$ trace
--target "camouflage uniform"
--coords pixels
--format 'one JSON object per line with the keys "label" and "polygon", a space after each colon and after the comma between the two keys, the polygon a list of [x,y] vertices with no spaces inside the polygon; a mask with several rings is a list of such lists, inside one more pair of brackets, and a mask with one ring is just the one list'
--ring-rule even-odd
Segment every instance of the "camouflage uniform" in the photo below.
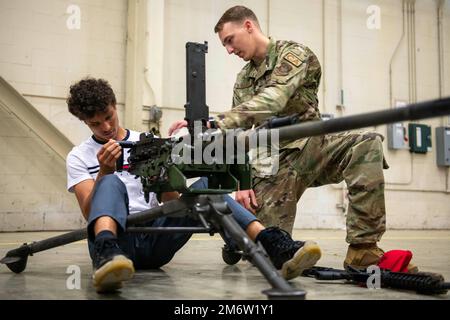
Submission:
{"label": "camouflage uniform", "polygon": [[[349,192],[349,207],[347,217],[347,241],[352,244],[374,242],[380,239],[385,230],[385,212],[383,168],[388,167],[384,159],[382,147],[382,138],[378,133],[341,133],[295,140],[280,144],[279,171],[273,176],[268,176],[264,170],[254,167],[253,184],[259,206],[257,215],[265,225],[277,225],[291,233],[294,223],[297,203],[303,193],[307,188],[346,181]],[[252,62],[248,63],[238,75],[234,88],[233,109],[217,116],[216,123],[221,128],[248,128],[260,124],[269,117],[298,114],[299,121],[321,121],[317,96],[321,75],[321,67],[317,58],[308,47],[289,41],[275,41],[271,38],[266,59],[258,66]]]}

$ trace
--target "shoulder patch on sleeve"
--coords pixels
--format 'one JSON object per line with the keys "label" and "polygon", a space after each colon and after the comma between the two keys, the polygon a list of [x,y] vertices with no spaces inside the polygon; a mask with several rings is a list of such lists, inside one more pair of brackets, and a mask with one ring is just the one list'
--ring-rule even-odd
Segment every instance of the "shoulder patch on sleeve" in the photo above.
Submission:
{"label": "shoulder patch on sleeve", "polygon": [[277,76],[285,76],[289,74],[289,72],[291,72],[293,68],[290,64],[284,61],[282,61],[282,62],[276,69],[275,67],[274,74]]}
{"label": "shoulder patch on sleeve", "polygon": [[296,67],[298,67],[300,66],[302,62],[300,58],[291,52],[290,52],[284,56],[285,61],[286,60]]}

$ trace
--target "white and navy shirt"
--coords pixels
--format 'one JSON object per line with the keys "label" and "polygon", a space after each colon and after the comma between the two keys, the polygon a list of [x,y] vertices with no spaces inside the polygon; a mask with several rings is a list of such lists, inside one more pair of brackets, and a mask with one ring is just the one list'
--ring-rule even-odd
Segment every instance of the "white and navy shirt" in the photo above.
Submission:
{"label": "white and navy shirt", "polygon": [[[67,169],[67,188],[69,192],[74,192],[74,186],[83,181],[91,179],[95,180],[100,169],[97,154],[104,143],[91,136],[90,138],[79,145],[74,147],[67,157],[66,163]],[[135,176],[126,171],[128,168],[128,160],[130,149],[125,149],[123,172],[114,172],[125,185],[128,193],[129,203],[129,212],[131,214],[152,208],[159,205],[155,193],[150,193],[149,198],[149,204],[145,200],[142,185],[139,178],[137,180]],[[124,141],[138,141],[140,133],[126,129],[127,132]]]}

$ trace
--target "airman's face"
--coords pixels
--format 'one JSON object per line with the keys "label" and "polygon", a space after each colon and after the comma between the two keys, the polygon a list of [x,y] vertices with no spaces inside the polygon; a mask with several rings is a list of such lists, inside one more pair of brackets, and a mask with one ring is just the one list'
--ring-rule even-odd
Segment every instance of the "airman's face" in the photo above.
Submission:
{"label": "airman's face", "polygon": [[245,61],[250,61],[253,57],[255,52],[255,48],[254,41],[252,37],[252,31],[253,25],[248,19],[242,23],[238,22],[228,22],[224,24],[222,30],[218,34],[221,41],[223,45],[226,49],[229,54],[234,54],[238,56]]}

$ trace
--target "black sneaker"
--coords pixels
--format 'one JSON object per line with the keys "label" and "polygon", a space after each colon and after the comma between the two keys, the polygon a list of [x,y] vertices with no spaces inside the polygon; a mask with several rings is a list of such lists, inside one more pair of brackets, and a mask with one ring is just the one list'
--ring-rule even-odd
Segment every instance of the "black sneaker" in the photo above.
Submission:
{"label": "black sneaker", "polygon": [[288,280],[296,277],[302,273],[305,269],[310,268],[315,265],[321,256],[321,251],[318,245],[312,241],[294,241],[286,231],[276,227],[270,227],[260,232],[256,239],[257,242],[261,242],[274,266],[279,270],[281,269],[281,273],[284,278]]}
{"label": "black sneaker", "polygon": [[94,248],[94,254],[93,265],[94,267],[93,282],[95,288],[98,293],[112,292],[122,287],[122,282],[131,279],[134,273],[134,269],[133,262],[127,258],[123,251],[119,247],[116,239],[99,239],[95,241]]}

